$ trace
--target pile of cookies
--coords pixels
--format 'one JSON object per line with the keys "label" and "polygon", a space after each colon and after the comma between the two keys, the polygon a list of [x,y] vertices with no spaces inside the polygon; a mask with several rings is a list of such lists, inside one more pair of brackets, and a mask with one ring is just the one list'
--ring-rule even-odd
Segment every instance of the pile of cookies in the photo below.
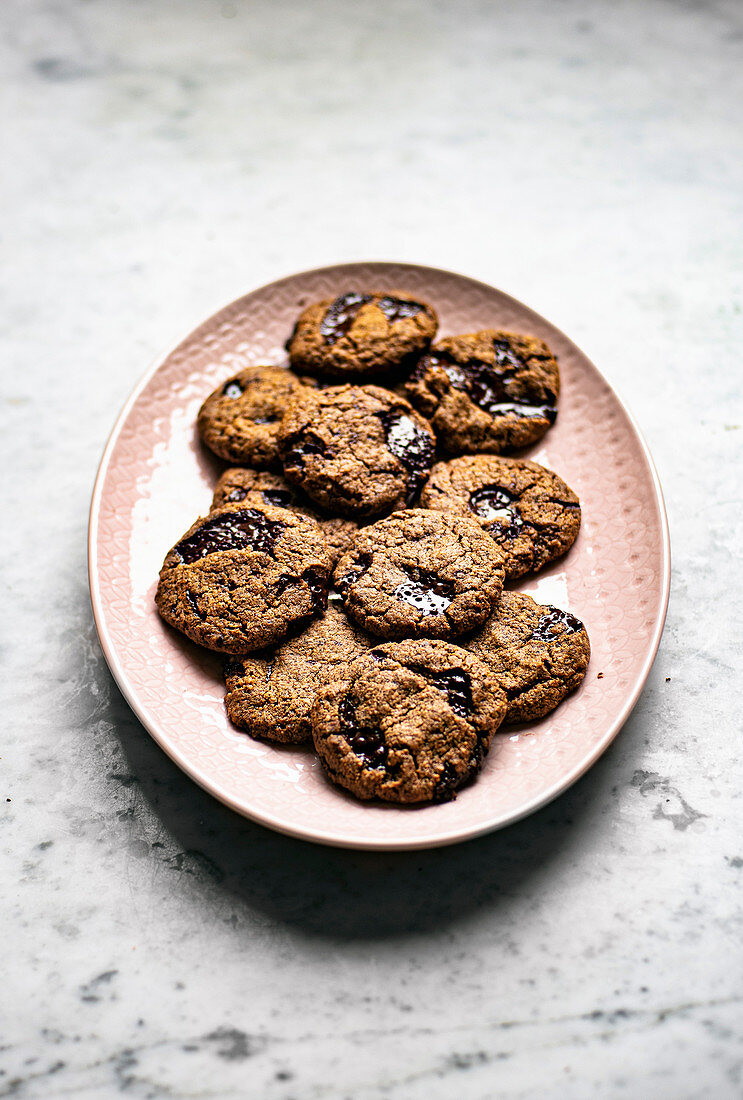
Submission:
{"label": "pile of cookies", "polygon": [[252,366],[228,379],[206,399],[197,416],[202,441],[229,464],[216,485],[210,514],[196,521],[165,557],[155,598],[161,617],[196,643],[225,654],[226,707],[233,723],[254,737],[282,743],[313,742],[329,779],[361,798],[410,803],[446,801],[476,775],[500,724],[543,717],[583,680],[591,652],[585,626],[569,612],[542,605],[503,584],[537,571],[569,550],[581,526],[578,496],[555,473],[533,462],[501,455],[539,440],[556,420],[560,370],[547,344],[535,337],[493,329],[433,341],[439,324],[434,308],[405,294],[351,291],[303,310],[287,343],[290,367]]}

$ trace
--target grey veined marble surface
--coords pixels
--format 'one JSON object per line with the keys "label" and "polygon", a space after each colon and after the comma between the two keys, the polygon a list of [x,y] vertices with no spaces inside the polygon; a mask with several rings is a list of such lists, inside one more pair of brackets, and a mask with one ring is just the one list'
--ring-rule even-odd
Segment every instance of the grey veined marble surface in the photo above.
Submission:
{"label": "grey veined marble surface", "polygon": [[[526,0],[522,3],[301,1],[7,0],[2,6],[2,374],[3,523],[2,928],[0,1096],[418,1100],[463,1098],[734,1098],[743,1090],[741,1027],[740,633],[743,109],[743,6],[736,2]],[[95,639],[87,595],[85,544],[88,499],[101,449],[120,405],[153,356],[226,301],[277,276],[334,261],[402,259],[452,268],[493,283],[540,310],[586,349],[636,413],[657,461],[670,512],[675,569],[668,626],[645,693],[613,748],[566,796],[511,829],[453,849],[393,857],[326,850],[276,836],[227,812],[185,778],[145,734],[114,687]]]}

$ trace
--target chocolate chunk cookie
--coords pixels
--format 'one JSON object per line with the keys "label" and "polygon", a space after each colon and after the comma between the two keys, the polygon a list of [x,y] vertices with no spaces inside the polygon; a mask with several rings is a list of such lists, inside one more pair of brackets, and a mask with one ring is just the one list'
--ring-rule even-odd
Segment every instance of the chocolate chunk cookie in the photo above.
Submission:
{"label": "chocolate chunk cookie", "polygon": [[459,647],[443,641],[409,640],[381,645],[359,656],[320,692],[312,710],[313,740],[329,778],[362,799],[376,798],[403,803],[451,800],[457,790],[475,775],[506,712],[506,699],[488,665]]}
{"label": "chocolate chunk cookie", "polygon": [[249,504],[270,504],[306,515],[315,520],[322,529],[334,565],[343,553],[349,549],[359,525],[348,518],[323,516],[301,490],[287,482],[281,475],[266,471],[258,471],[243,467],[235,467],[225,471],[217,482],[211,506],[212,510],[225,504],[245,501]]}
{"label": "chocolate chunk cookie", "polygon": [[257,366],[247,368],[220,385],[204,402],[198,413],[197,426],[203,442],[220,457],[235,463],[246,463],[256,467],[270,466],[276,459],[277,437],[279,424],[292,397],[305,388],[298,378],[286,370],[277,367]]}
{"label": "chocolate chunk cookie", "polygon": [[305,631],[283,643],[280,647],[249,657],[226,659],[225,676],[227,687],[226,706],[231,721],[255,737],[286,743],[297,743],[311,739],[310,711],[320,688],[332,680],[339,667],[351,661],[371,644],[360,631],[350,623],[341,608],[330,602],[325,615],[313,621]]}
{"label": "chocolate chunk cookie", "polygon": [[335,570],[335,584],[350,615],[372,634],[391,639],[414,637],[450,638],[476,628],[492,614],[502,591],[504,576],[504,554],[472,517],[422,510],[399,511],[357,533],[352,549],[341,558]]}
{"label": "chocolate chunk cookie", "polygon": [[507,722],[523,722],[541,718],[556,707],[561,700],[582,682],[590,659],[590,643],[584,624],[571,614],[550,606],[539,605],[526,593],[504,592],[497,611],[481,631],[467,643],[467,648],[491,666],[508,698]]}
{"label": "chocolate chunk cookie", "polygon": [[307,389],[292,402],[281,424],[279,432],[279,453],[286,477],[299,486],[315,501],[333,513],[348,516],[376,516],[411,503],[428,477],[434,458],[435,438],[427,422],[413,410],[405,399],[377,386],[341,386],[318,390]]}
{"label": "chocolate chunk cookie", "polygon": [[432,307],[401,292],[390,293],[350,291],[334,299],[328,299],[309,306],[300,316],[287,346],[292,367],[299,372],[338,378],[356,379],[386,374],[412,361],[428,346],[436,331],[438,320]]}
{"label": "chocolate chunk cookie", "polygon": [[320,528],[312,519],[267,504],[246,506],[238,503],[226,505],[197,520],[165,557],[155,599],[162,618],[196,642],[216,651],[240,654],[268,646],[325,610],[332,561]]}
{"label": "chocolate chunk cookie", "polygon": [[442,339],[421,359],[404,388],[405,395],[431,421],[442,444],[451,453],[500,452],[526,446],[542,437],[555,420],[559,383],[558,365],[548,346],[538,338],[497,330],[487,329],[476,333]]}
{"label": "chocolate chunk cookie", "polygon": [[549,562],[565,553],[575,541],[581,525],[581,511],[578,497],[555,473],[536,463],[487,455],[462,457],[436,464],[420,498],[423,507],[475,517],[506,554],[506,577],[512,579],[541,569]]}

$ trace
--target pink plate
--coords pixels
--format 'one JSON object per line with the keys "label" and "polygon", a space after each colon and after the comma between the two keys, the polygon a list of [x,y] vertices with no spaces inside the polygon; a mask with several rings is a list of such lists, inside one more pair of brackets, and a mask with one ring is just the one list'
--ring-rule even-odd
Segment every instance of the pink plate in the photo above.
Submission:
{"label": "pink plate", "polygon": [[[93,494],[89,532],[89,574],[94,614],[104,654],[123,694],[154,739],[190,777],[235,811],[284,833],[332,845],[387,850],[432,847],[470,838],[516,821],[560,794],[589,768],[617,734],[639,696],[660,642],[669,592],[670,556],[667,523],[659,482],[648,451],[629,413],[591,362],[561,332],[517,301],[486,285],[449,272],[405,264],[361,263],[324,268],[291,276],[242,297],[203,323],[145,376],[120,414],[103,455]],[[195,647],[159,620],[152,598],[163,555],[197,516],[207,511],[220,463],[201,447],[194,426],[199,403],[223,378],[251,363],[286,363],[284,344],[298,312],[307,302],[363,287],[404,290],[432,302],[439,314],[441,335],[498,327],[535,334],[547,340],[559,357],[563,383],[557,424],[528,456],[559,472],[581,497],[584,519],[581,534],[566,558],[520,586],[538,599],[570,610],[586,622],[594,653],[582,687],[545,719],[527,728],[499,733],[479,779],[448,804],[412,808],[361,803],[330,785],[309,748],[274,748],[232,728],[224,712],[220,658]]]}

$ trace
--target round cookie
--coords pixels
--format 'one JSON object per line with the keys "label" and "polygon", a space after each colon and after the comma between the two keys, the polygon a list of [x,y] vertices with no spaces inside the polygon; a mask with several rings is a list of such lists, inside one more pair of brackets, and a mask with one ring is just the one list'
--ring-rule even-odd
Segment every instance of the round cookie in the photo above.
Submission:
{"label": "round cookie", "polygon": [[334,565],[343,553],[348,550],[358,529],[358,524],[347,518],[324,516],[312,506],[312,502],[296,487],[287,482],[283,476],[267,471],[258,471],[243,467],[227,469],[220,477],[215,488],[211,506],[212,511],[224,504],[245,501],[249,504],[271,504],[308,516],[316,521],[322,529]]}
{"label": "round cookie", "polygon": [[584,625],[571,614],[550,606],[539,605],[526,593],[504,592],[496,613],[479,633],[467,642],[467,648],[491,666],[508,698],[507,722],[523,722],[541,718],[555,708],[561,700],[578,686],[584,677],[590,658],[590,642]]}
{"label": "round cookie", "polygon": [[446,642],[417,639],[377,646],[356,658],[337,678],[320,692],[311,713],[314,745],[331,780],[363,799],[377,798],[398,803],[451,800],[457,790],[476,774],[507,709],[505,697],[488,665],[463,649]]}
{"label": "round cookie", "polygon": [[291,364],[294,370],[327,377],[356,379],[387,374],[413,361],[429,344],[436,332],[438,320],[432,307],[401,292],[388,293],[351,291],[337,297],[312,304],[300,315],[287,345]]}
{"label": "round cookie", "polygon": [[341,608],[331,601],[324,616],[313,621],[305,631],[283,643],[280,647],[249,657],[227,659],[225,666],[227,693],[225,701],[230,721],[255,737],[285,743],[298,743],[311,739],[310,712],[320,688],[332,679],[340,666],[346,664],[366,649],[370,643],[348,620]]}
{"label": "round cookie", "polygon": [[451,453],[499,452],[523,447],[541,438],[557,418],[556,404],[560,386],[558,365],[548,346],[538,338],[486,328],[480,332],[441,339],[419,362],[404,387],[405,396],[430,420],[443,446]]}
{"label": "round cookie", "polygon": [[551,561],[567,552],[579,533],[581,522],[580,499],[559,476],[537,463],[488,455],[462,457],[436,464],[421,496],[421,505],[426,508],[475,517],[506,554],[506,577],[510,579],[538,571]]}
{"label": "round cookie", "polygon": [[434,461],[435,438],[427,422],[413,410],[405,399],[377,386],[340,386],[319,390],[307,389],[292,402],[281,424],[279,432],[279,454],[287,478],[328,511],[347,516],[376,516],[410,504],[427,478]]}
{"label": "round cookie", "polygon": [[247,463],[257,467],[264,467],[275,463],[278,427],[291,398],[305,388],[302,382],[287,370],[278,367],[256,366],[247,368],[232,377],[213,391],[201,406],[197,419],[197,429],[204,443],[219,456],[234,463]]}
{"label": "round cookie", "polygon": [[326,605],[331,559],[319,526],[310,518],[269,505],[247,507],[238,503],[226,505],[197,520],[165,557],[155,598],[159,612],[167,622],[206,648],[228,653],[245,653],[273,644],[323,611]]}
{"label": "round cookie", "polygon": [[447,639],[477,628],[492,614],[502,591],[504,576],[504,554],[472,517],[416,509],[401,511],[360,531],[355,538],[352,549],[341,558],[335,569],[334,581],[349,614],[368,631],[384,638],[425,637]]}

